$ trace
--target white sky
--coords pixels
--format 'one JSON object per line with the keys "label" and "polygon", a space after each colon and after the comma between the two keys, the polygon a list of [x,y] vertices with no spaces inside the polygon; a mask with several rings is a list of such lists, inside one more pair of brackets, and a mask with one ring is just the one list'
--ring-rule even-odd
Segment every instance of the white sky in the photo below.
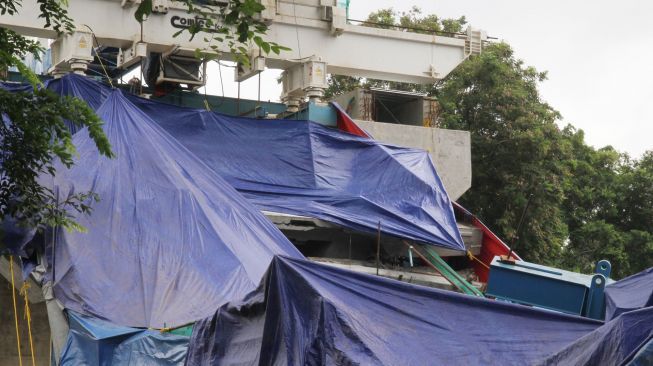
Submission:
{"label": "white sky", "polygon": [[[426,14],[434,13],[442,17],[458,17],[465,14],[470,25],[484,30],[491,36],[504,40],[514,48],[518,57],[541,71],[547,70],[549,79],[540,86],[542,98],[563,114],[563,125],[569,123],[585,131],[587,142],[598,148],[609,144],[638,158],[645,150],[653,150],[653,48],[653,27],[650,22],[653,11],[653,0],[588,1],[553,0],[545,1],[503,0],[351,0],[350,17],[354,19],[365,19],[370,12],[389,6],[402,12],[417,4]],[[282,88],[276,82],[279,72],[274,69],[263,73],[261,81],[261,99],[277,101]],[[257,99],[258,79],[253,78],[241,84],[241,98]],[[217,66],[213,64],[209,69],[208,93],[221,95]],[[226,96],[236,96],[236,85],[233,81],[233,69],[222,67]]]}

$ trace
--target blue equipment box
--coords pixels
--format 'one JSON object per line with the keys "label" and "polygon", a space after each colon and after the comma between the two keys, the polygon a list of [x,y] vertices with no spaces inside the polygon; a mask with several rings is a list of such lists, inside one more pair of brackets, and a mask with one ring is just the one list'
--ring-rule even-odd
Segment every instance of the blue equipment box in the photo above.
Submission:
{"label": "blue equipment box", "polygon": [[498,256],[493,259],[485,295],[509,301],[543,308],[602,320],[605,312],[604,289],[606,284],[613,282],[609,277],[611,268],[610,263],[604,259],[597,263],[595,275],[587,275],[522,261],[509,262],[503,261]]}

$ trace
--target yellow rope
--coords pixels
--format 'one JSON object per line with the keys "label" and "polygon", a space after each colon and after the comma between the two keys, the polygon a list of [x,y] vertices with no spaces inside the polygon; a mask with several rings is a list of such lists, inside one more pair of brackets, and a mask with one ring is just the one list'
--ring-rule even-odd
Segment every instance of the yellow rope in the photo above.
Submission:
{"label": "yellow rope", "polygon": [[19,366],[22,366],[22,358],[20,346],[20,338],[18,320],[18,314],[16,301],[15,288],[15,283],[13,265],[13,256],[10,256],[9,259],[10,263],[11,281],[12,291],[12,295],[14,311],[15,323],[17,342],[17,348],[18,354]]}
{"label": "yellow rope", "polygon": [[28,289],[31,287],[27,281],[24,281],[20,292],[24,297],[25,307],[24,311],[28,326],[28,332],[30,344],[30,348],[32,361],[32,366],[36,366],[35,359],[35,354],[33,344],[33,339],[31,331],[31,313],[29,305],[28,294]]}
{"label": "yellow rope", "polygon": [[470,260],[474,260],[481,264],[484,267],[489,270],[490,268],[489,266],[473,255],[471,251],[468,250],[467,253],[467,255]]}

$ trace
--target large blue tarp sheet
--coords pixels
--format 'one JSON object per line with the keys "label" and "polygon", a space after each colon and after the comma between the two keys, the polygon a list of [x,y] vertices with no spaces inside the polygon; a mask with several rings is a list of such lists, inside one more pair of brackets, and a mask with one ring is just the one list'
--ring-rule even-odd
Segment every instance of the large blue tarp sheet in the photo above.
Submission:
{"label": "large blue tarp sheet", "polygon": [[541,365],[584,365],[588,366],[599,365],[623,365],[634,359],[644,360],[652,356],[647,346],[653,339],[653,306],[642,309],[624,313],[592,332],[588,334],[547,358]]}
{"label": "large blue tarp sheet", "polygon": [[606,321],[614,318],[625,312],[634,310],[646,307],[653,306],[653,267],[618,281],[607,285],[605,289],[606,305]]}
{"label": "large blue tarp sheet", "polygon": [[161,366],[183,365],[185,360],[188,347],[189,337],[180,335],[120,326],[72,312],[68,312],[70,330],[60,360],[60,365],[65,366],[90,365],[105,366],[115,366],[138,365]]}
{"label": "large blue tarp sheet", "polygon": [[[457,227],[450,200],[429,156],[425,151],[400,147],[330,129],[313,122],[292,120],[262,120],[232,117],[203,110],[183,108],[132,96],[128,96],[135,106],[160,125],[258,207],[262,210],[313,217],[335,223],[355,230],[375,232],[380,222],[383,233],[464,251],[464,245]],[[49,83],[49,88],[63,95],[73,95],[85,100],[96,109],[108,95],[109,87],[74,74]]]}
{"label": "large blue tarp sheet", "polygon": [[195,324],[186,365],[427,365],[525,365],[543,358],[598,328],[602,322],[414,285],[328,266],[304,260],[275,257],[261,287],[242,302],[224,306],[213,316]]}
{"label": "large blue tarp sheet", "polygon": [[101,156],[85,129],[76,134],[73,141],[77,148],[78,156],[70,169],[58,166],[56,177],[44,177],[42,183],[53,189],[61,202],[71,193],[93,191],[102,199],[93,205],[92,215],[75,214],[75,218],[88,232],[58,230],[53,245],[49,244],[46,253],[56,253],[47,263],[54,263],[49,273],[54,277],[54,295],[66,308],[125,326],[162,328],[182,325],[210,315],[224,303],[241,298],[256,288],[275,254],[303,257],[278,229],[216,173],[203,163],[130,102],[121,91],[112,91],[97,112],[105,123],[104,128],[116,157],[111,159]]}

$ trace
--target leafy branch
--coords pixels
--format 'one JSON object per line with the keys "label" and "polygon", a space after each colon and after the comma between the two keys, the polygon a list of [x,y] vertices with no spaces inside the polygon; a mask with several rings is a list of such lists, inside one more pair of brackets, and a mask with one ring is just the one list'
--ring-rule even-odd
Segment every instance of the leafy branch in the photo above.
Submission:
{"label": "leafy branch", "polygon": [[[103,122],[84,101],[70,97],[62,97],[44,88],[39,79],[20,59],[28,54],[32,54],[38,59],[43,50],[38,43],[28,39],[11,30],[0,28],[0,68],[16,67],[22,75],[32,86],[32,90],[21,92],[12,92],[0,89],[0,194],[0,214],[1,218],[12,217],[20,224],[29,227],[61,226],[76,230],[84,230],[75,220],[73,213],[91,213],[91,202],[99,200],[97,194],[90,192],[72,193],[62,199],[51,189],[40,184],[46,175],[54,176],[59,165],[69,168],[73,165],[76,151],[67,123],[86,128],[101,154],[108,157],[113,157],[110,144],[102,128]],[[74,32],[74,26],[66,10],[67,0],[37,0],[45,28],[51,28],[60,34]],[[21,5],[21,0],[0,0],[0,15],[17,15]]]}

